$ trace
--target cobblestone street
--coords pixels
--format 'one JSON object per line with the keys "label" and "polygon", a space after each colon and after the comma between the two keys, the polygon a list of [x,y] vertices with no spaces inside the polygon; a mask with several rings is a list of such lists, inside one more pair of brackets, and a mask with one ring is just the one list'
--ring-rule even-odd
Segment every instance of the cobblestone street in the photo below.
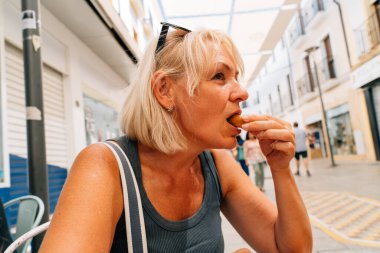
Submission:
{"label": "cobblestone street", "polygon": [[[337,161],[338,166],[333,168],[330,165],[329,160],[312,160],[311,165],[312,177],[307,177],[305,171],[301,167],[301,176],[297,176],[296,180],[308,211],[312,223],[314,243],[313,252],[338,252],[373,253],[380,252],[380,188],[379,184],[380,172],[380,163]],[[232,252],[237,249],[248,246],[228,222],[224,217],[223,220],[223,227],[226,245],[225,252]],[[269,168],[266,168],[265,194],[273,201],[275,201],[273,185],[271,179]]]}

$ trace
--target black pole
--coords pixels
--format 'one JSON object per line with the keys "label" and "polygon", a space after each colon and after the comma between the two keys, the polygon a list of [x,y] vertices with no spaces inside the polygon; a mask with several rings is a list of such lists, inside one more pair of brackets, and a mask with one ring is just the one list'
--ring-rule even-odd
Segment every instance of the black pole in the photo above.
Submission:
{"label": "black pole", "polygon": [[[45,205],[45,212],[42,219],[42,223],[49,220],[49,207],[48,184],[48,180],[46,156],[43,106],[42,75],[41,50],[39,6],[39,0],[22,0],[22,24],[23,46],[24,69],[25,91],[27,130],[28,161],[29,175],[29,192],[41,198]],[[37,252],[44,236],[40,235],[33,240],[33,252]]]}
{"label": "black pole", "polygon": [[333,167],[337,166],[336,165],[334,158],[333,149],[331,142],[328,126],[326,113],[322,96],[322,93],[320,85],[319,78],[317,70],[317,66],[315,61],[313,58],[313,62],[315,75],[318,91],[320,101],[322,109],[323,120],[326,131],[327,136],[327,140],[329,144],[330,153],[331,165]]}

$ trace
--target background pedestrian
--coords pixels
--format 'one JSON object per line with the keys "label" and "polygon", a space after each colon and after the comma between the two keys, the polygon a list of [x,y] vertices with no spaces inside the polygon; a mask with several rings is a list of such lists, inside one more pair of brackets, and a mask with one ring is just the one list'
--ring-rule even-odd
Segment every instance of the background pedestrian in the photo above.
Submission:
{"label": "background pedestrian", "polygon": [[302,158],[306,172],[309,177],[311,176],[308,165],[308,161],[307,140],[307,136],[306,131],[298,127],[298,122],[294,122],[293,125],[295,137],[296,145],[295,160],[296,158],[296,170],[297,168],[295,175],[300,176],[300,160],[302,156]]}

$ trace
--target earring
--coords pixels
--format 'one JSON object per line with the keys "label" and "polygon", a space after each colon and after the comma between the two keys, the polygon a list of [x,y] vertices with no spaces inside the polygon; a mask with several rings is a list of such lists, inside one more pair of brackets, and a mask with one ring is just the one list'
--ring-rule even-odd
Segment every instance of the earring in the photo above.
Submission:
{"label": "earring", "polygon": [[173,112],[175,108],[174,105],[171,105],[168,109],[167,107],[167,112],[170,113],[172,113]]}

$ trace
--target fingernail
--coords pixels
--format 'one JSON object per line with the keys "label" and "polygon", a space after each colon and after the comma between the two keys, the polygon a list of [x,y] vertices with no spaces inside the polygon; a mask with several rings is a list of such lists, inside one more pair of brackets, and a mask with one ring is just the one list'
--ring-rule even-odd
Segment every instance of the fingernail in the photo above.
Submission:
{"label": "fingernail", "polygon": [[243,124],[241,128],[247,131],[248,129],[248,124]]}

